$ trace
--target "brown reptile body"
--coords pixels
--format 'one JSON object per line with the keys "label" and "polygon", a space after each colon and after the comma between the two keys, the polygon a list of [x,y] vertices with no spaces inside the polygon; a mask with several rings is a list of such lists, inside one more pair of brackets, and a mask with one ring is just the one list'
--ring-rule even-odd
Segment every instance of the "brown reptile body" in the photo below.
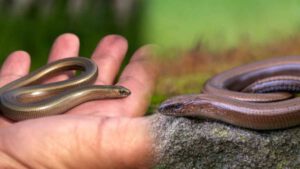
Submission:
{"label": "brown reptile body", "polygon": [[[98,69],[96,64],[92,60],[81,57],[71,57],[73,58],[62,59],[44,66],[37,70],[0,88],[0,96],[1,102],[0,106],[2,114],[9,119],[16,121],[40,117],[60,114],[84,102],[99,99],[109,99],[122,98],[127,96],[131,93],[129,90],[121,86],[106,85],[92,85],[95,81],[98,75]],[[45,84],[40,84],[41,81],[47,78],[67,70],[78,70],[82,71],[78,75],[64,81]]]}
{"label": "brown reptile body", "polygon": [[300,92],[300,56],[289,56],[285,57],[274,58],[245,65],[234,68],[221,73],[213,77],[207,81],[203,89],[203,93],[199,94],[177,96],[168,100],[161,104],[159,111],[166,115],[192,117],[196,117],[219,120],[230,124],[246,128],[261,130],[280,129],[295,126],[300,124],[300,97],[293,97],[295,93]]}

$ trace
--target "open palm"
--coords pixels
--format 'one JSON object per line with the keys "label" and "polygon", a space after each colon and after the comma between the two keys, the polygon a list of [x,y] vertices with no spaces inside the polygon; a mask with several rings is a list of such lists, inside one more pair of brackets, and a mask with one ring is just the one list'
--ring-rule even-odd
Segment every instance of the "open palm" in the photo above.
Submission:
{"label": "open palm", "polygon": [[[142,115],[147,107],[153,85],[155,73],[151,67],[153,66],[149,60],[150,51],[148,45],[138,50],[132,57],[129,63],[125,68],[120,77],[116,85],[120,85],[130,89],[132,94],[128,97],[124,99],[102,100],[93,101],[82,104],[70,110],[67,114],[76,114],[112,116],[138,116]],[[120,36],[114,35],[109,35],[101,40],[91,57],[95,61],[99,68],[99,74],[95,85],[113,85],[124,57],[127,51],[127,41]],[[4,85],[11,81],[27,74],[30,67],[30,59],[27,53],[18,51],[11,54],[5,62],[2,67],[0,75],[0,86]],[[75,35],[69,34],[63,34],[55,42],[50,53],[48,61],[50,62],[68,57],[75,57],[79,55],[79,40]],[[51,82],[67,79],[69,75],[65,74],[48,80],[49,84]],[[4,118],[2,118],[0,124],[6,123],[8,121]]]}
{"label": "open palm", "polygon": [[[155,77],[155,70],[152,63],[149,59],[150,54],[149,46],[145,46],[136,51],[129,63],[125,68],[116,84],[121,85],[131,90],[131,95],[123,99],[94,101],[85,103],[74,108],[65,114],[23,121],[14,123],[3,117],[0,118],[0,168],[148,168],[151,164],[151,141],[147,127],[148,122],[147,118],[129,118],[143,115],[148,105],[150,96],[153,89]],[[103,38],[96,48],[91,58],[96,62],[99,67],[100,71],[96,84],[101,85],[113,85],[120,66],[127,50],[127,43],[125,39],[116,35],[110,35]],[[2,86],[14,80],[27,74],[30,67],[30,57],[26,52],[18,51],[13,53],[7,58],[2,67],[0,74],[0,85]],[[79,40],[74,34],[63,34],[55,42],[49,56],[49,62],[68,57],[78,56],[79,46]],[[69,78],[68,73],[64,74],[48,80],[49,83]]]}

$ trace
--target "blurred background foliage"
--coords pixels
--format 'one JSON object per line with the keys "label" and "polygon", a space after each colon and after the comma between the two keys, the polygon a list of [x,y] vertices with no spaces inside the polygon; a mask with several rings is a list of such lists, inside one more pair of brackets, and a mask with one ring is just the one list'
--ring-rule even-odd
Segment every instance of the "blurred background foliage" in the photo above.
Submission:
{"label": "blurred background foliage", "polygon": [[20,49],[28,51],[31,55],[33,59],[33,69],[41,65],[46,63],[46,59],[52,43],[58,35],[67,32],[71,32],[76,34],[80,37],[81,45],[80,56],[90,56],[98,41],[105,35],[114,33],[123,35],[129,40],[130,46],[130,53],[139,46],[141,45],[140,34],[140,21],[142,18],[143,4],[139,2],[135,2],[128,0],[129,5],[121,1],[91,0],[86,1],[84,0],[0,0],[0,55],[1,61],[12,51]]}
{"label": "blurred background foliage", "polygon": [[151,0],[147,5],[147,10],[143,24],[144,35],[150,40],[168,47],[173,46],[183,48],[188,48],[200,41],[210,48],[217,49],[222,49],[235,46],[241,41],[248,40],[254,43],[266,43],[276,39],[291,35],[299,30],[300,26],[300,0],[252,0],[248,1],[240,0],[191,0],[187,1],[173,0]]}
{"label": "blurred background foliage", "polygon": [[300,0],[253,0],[249,1],[239,0],[192,0],[186,1],[176,0],[43,0],[0,0],[0,61],[2,62],[8,54],[15,50],[27,50],[33,59],[33,69],[45,64],[51,45],[57,36],[66,32],[71,32],[77,34],[81,41],[80,56],[90,56],[97,43],[106,34],[121,34],[129,40],[129,51],[126,62],[137,48],[143,44],[152,43],[158,44],[162,48],[160,55],[163,60],[159,65],[161,69],[161,75],[151,104],[156,105],[166,98],[178,94],[199,92],[201,86],[205,80],[215,73],[222,71],[236,65],[247,62],[277,55],[291,55],[300,53],[300,38],[299,34],[300,24]]}

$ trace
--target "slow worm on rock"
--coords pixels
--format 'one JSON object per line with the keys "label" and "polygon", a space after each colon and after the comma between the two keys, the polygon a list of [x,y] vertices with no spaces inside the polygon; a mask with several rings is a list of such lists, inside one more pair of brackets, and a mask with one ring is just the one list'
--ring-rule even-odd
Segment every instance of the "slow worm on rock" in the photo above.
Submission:
{"label": "slow worm on rock", "polygon": [[218,74],[207,81],[201,94],[184,95],[171,98],[162,103],[159,108],[159,112],[166,115],[192,117],[198,117],[206,119],[213,119],[241,127],[259,130],[281,129],[300,125],[300,98],[293,95],[300,91],[300,56],[288,56],[269,59],[237,67]]}

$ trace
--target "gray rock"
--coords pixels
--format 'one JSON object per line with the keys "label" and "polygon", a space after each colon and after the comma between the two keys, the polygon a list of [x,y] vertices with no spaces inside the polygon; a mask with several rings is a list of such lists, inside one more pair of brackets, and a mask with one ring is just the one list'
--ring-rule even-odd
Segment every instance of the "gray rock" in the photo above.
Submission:
{"label": "gray rock", "polygon": [[180,117],[170,117],[157,113],[151,117],[152,133],[155,140],[155,145],[157,168],[186,169],[274,169],[300,169],[300,127],[274,131],[255,131],[236,127],[222,123],[204,120],[191,119]]}

